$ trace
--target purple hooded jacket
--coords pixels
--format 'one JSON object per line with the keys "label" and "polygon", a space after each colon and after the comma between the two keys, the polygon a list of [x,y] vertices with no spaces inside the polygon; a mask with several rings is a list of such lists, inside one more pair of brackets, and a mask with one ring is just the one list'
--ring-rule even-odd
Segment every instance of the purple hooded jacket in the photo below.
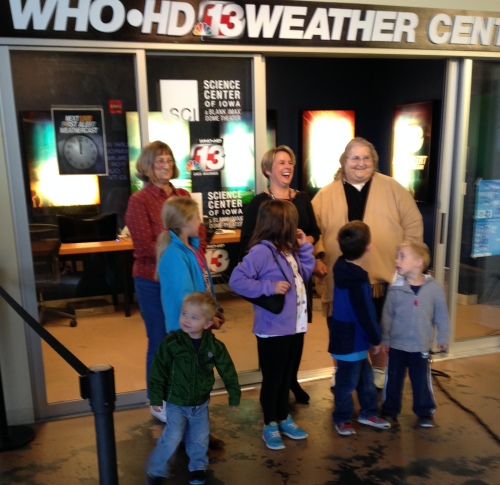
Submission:
{"label": "purple hooded jacket", "polygon": [[[275,246],[268,241],[263,241],[251,248],[249,252],[244,258],[234,269],[231,275],[229,283],[231,289],[240,295],[247,297],[257,297],[261,295],[273,295],[275,282],[284,280],[283,274],[274,259],[276,252]],[[285,304],[283,310],[280,314],[274,314],[254,304],[254,318],[253,333],[263,335],[275,335],[282,336],[295,334],[297,315],[297,298],[292,269],[284,256],[281,252],[278,256],[278,260],[289,281],[292,285],[285,295]],[[294,254],[302,279],[306,282],[311,278],[315,264],[315,259],[313,255],[313,247],[310,243],[306,242],[300,246],[298,253]]]}

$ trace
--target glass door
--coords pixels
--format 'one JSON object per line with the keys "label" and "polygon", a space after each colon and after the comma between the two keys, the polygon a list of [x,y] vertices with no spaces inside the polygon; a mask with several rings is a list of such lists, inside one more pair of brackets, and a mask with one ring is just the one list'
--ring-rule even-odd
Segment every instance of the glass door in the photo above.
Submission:
{"label": "glass door", "polygon": [[[226,346],[233,359],[242,384],[260,382],[260,377],[255,339],[252,334],[253,306],[232,292],[228,283],[231,271],[238,262],[239,250],[239,233],[243,217],[243,206],[253,197],[255,189],[256,131],[256,109],[254,83],[254,66],[257,61],[253,57],[181,55],[149,52],[146,58],[148,108],[147,139],[139,138],[139,118],[136,113],[127,113],[127,121],[131,161],[144,144],[150,141],[160,140],[168,144],[173,150],[180,175],[171,181],[175,187],[188,190],[200,206],[207,233],[206,259],[216,287],[218,303],[224,308],[226,323],[215,334]],[[132,177],[132,192],[140,187],[139,182]],[[216,387],[223,387],[222,381],[217,380]]]}
{"label": "glass door", "polygon": [[500,344],[500,128],[500,61],[475,61],[467,60],[450,60],[448,64],[443,117],[438,213],[436,219],[435,276],[444,286],[447,293],[452,327],[451,353],[477,353],[489,348],[497,348]]}
{"label": "glass door", "polygon": [[500,335],[500,61],[474,61],[471,75],[470,108],[464,181],[464,187],[461,240],[456,309],[456,328],[455,337],[458,341],[467,339]]}
{"label": "glass door", "polygon": [[[124,225],[124,216],[130,191],[125,112],[137,110],[135,60],[134,53],[113,52],[101,53],[27,49],[12,51],[10,56],[21,151],[39,316],[48,331],[89,367],[98,364],[108,364],[114,367],[115,386],[118,396],[117,405],[146,401],[144,362],[146,339],[143,323],[130,291],[130,260],[132,248],[123,252],[125,242],[117,236]],[[78,374],[36,335],[29,334],[33,352],[33,371],[36,384],[37,418],[65,415],[88,410],[88,401],[81,399]],[[48,254],[45,247],[56,247],[55,252]],[[33,72],[43,72],[44,76],[33,76]],[[63,231],[62,221],[69,225]],[[109,251],[101,252],[105,245]]]}

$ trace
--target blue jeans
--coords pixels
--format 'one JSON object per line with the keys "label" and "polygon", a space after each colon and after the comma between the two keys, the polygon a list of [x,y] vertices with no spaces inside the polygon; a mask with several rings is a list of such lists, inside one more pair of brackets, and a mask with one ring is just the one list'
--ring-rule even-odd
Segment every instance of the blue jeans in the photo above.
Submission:
{"label": "blue jeans", "polygon": [[206,470],[209,462],[207,455],[209,440],[208,401],[199,406],[179,406],[166,402],[166,412],[167,420],[162,435],[158,440],[155,448],[150,454],[147,467],[147,471],[151,477],[168,477],[170,472],[168,463],[183,438],[185,442],[186,452],[189,458],[189,471]]}
{"label": "blue jeans", "polygon": [[412,386],[413,400],[413,412],[419,417],[428,417],[434,414],[436,406],[433,393],[431,371],[429,364],[429,354],[418,352],[408,352],[396,349],[390,348],[389,353],[387,372],[387,379],[383,394],[382,413],[396,416],[401,412],[403,387],[407,368]]}
{"label": "blue jeans", "polygon": [[143,278],[134,277],[135,290],[141,313],[143,319],[145,324],[148,343],[146,358],[146,375],[147,389],[149,385],[149,373],[155,353],[161,341],[166,335],[165,318],[161,302],[160,291],[160,283]]}
{"label": "blue jeans", "polygon": [[337,360],[337,371],[335,375],[336,380],[334,394],[335,409],[333,413],[333,419],[335,424],[348,422],[353,420],[354,406],[352,394],[356,389],[360,408],[358,418],[368,418],[374,416],[378,416],[379,412],[377,402],[377,391],[374,382],[373,370],[367,358],[355,362]]}

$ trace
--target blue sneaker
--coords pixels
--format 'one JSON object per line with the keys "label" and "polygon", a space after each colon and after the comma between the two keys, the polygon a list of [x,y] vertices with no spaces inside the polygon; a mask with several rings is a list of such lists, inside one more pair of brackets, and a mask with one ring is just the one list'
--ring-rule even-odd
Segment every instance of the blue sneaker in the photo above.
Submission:
{"label": "blue sneaker", "polygon": [[266,445],[269,449],[276,450],[284,449],[285,447],[279,431],[277,423],[273,421],[266,426],[264,426],[263,431],[262,437]]}
{"label": "blue sneaker", "polygon": [[288,415],[287,419],[279,423],[279,431],[284,435],[292,439],[299,440],[304,439],[308,437],[308,433],[306,432],[295,423],[290,415]]}
{"label": "blue sneaker", "polygon": [[196,470],[190,473],[189,485],[202,485],[206,483],[206,474],[205,470]]}

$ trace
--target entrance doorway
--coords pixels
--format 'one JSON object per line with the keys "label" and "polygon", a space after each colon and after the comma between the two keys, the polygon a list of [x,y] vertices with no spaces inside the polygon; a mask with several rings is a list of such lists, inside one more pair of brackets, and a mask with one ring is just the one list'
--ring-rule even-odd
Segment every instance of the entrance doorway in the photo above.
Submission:
{"label": "entrance doorway", "polygon": [[[300,163],[302,146],[300,122],[302,110],[329,109],[354,109],[356,116],[356,135],[365,137],[375,145],[380,157],[380,172],[390,174],[393,111],[396,106],[429,101],[442,104],[447,62],[442,60],[358,58],[354,59],[270,57],[266,59],[267,109],[276,112],[276,145],[285,144],[292,147]],[[79,318],[78,328],[50,327],[56,336],[89,365],[105,362],[123,368],[116,377],[120,405],[131,406],[144,404],[146,400],[144,372],[145,338],[144,328],[137,309],[133,307],[130,320],[120,313]],[[464,261],[464,273],[460,275],[459,294],[463,285],[475,281],[474,289],[477,293],[477,305],[457,306],[457,339],[483,336],[482,327],[493,328],[482,323],[495,321],[493,313],[500,290],[500,282],[496,282],[495,259],[471,260],[470,253]],[[487,110],[493,132],[485,142],[483,128],[471,129],[471,147],[474,141],[480,148],[476,154],[473,179],[495,180],[497,154],[498,98],[491,90],[485,91],[486,86],[497,86],[498,72],[495,63],[479,70],[484,79],[478,83],[483,93],[472,103],[478,124]],[[227,340],[229,349],[235,359],[243,383],[249,383],[257,373],[257,355],[251,329],[251,309],[245,301],[228,296],[225,307],[234,309],[235,314],[219,335],[222,341]],[[61,373],[64,363],[48,349],[43,348],[44,375],[40,382],[46,381],[46,403],[56,404],[44,417],[82,412],[84,408],[80,402],[76,376],[68,377]],[[306,341],[306,347],[301,370],[307,376],[317,371],[329,372],[331,361],[324,344],[327,335],[324,317],[316,310]],[[23,70],[28,63],[20,59],[18,71],[14,57],[13,68],[17,110],[37,108],[42,101],[32,97],[24,83]],[[418,205],[424,219],[424,239],[432,251],[434,247],[436,202],[436,198]],[[463,215],[464,241],[471,245],[473,229],[472,205]],[[300,189],[305,189],[299,170],[295,170],[296,178],[292,185]],[[464,312],[474,310],[481,327],[472,328],[469,323],[475,320]],[[132,336],[130,351],[118,341],[123,336]],[[439,170],[437,159],[433,175],[436,189]],[[53,64],[65,64],[58,53]],[[137,111],[135,95],[128,103]],[[133,56],[126,56],[133,72]],[[324,163],[331,163],[329,154],[325,152]],[[484,162],[484,155],[491,157],[487,168]],[[120,355],[121,363],[112,355],[116,350]],[[133,75],[128,81],[134,92]],[[75,339],[77,330],[82,330],[82,336]],[[88,361],[82,353],[88,351]],[[92,61],[100,55],[92,54]]]}

